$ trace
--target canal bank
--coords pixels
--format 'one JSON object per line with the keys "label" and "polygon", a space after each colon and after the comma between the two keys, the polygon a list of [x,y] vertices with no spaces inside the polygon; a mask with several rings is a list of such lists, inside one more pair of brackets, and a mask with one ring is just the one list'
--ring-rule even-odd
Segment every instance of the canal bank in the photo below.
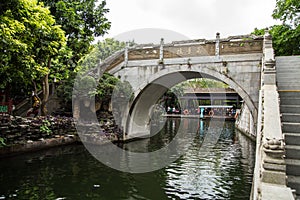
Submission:
{"label": "canal bank", "polygon": [[[19,154],[27,152],[36,151],[48,148],[76,143],[81,143],[82,139],[78,136],[73,118],[69,117],[54,116],[50,116],[31,118],[24,118],[17,116],[0,116],[0,157],[5,157]],[[115,133],[115,126],[112,115],[105,113],[105,118],[100,120],[101,121],[98,123],[99,129],[103,132],[96,134],[98,139],[102,137],[108,138],[112,141],[117,141],[118,139]]]}
{"label": "canal bank", "polygon": [[[19,154],[27,152],[36,151],[49,148],[76,143],[80,143],[83,141],[92,144],[96,141],[100,142],[104,144],[105,142],[101,142],[101,137],[105,137],[106,142],[109,137],[109,140],[115,143],[127,143],[138,140],[142,138],[134,138],[122,141],[118,138],[118,134],[113,120],[113,116],[106,112],[105,114],[106,119],[101,118],[101,119],[99,124],[90,124],[87,128],[91,130],[94,129],[101,130],[101,134],[90,134],[78,136],[73,118],[69,117],[51,116],[32,118],[23,118],[18,116],[14,117],[13,116],[7,117],[1,117],[0,134],[0,157],[5,157]],[[235,127],[252,140],[255,141],[255,137],[243,128],[240,127],[249,127],[249,122],[248,124],[243,121],[245,117],[239,117]],[[162,117],[170,118],[189,119],[200,119],[199,115],[190,115],[168,114]],[[236,121],[231,117],[215,116],[211,117],[208,116],[200,120],[217,120]],[[242,116],[248,115],[250,114],[244,111]]]}

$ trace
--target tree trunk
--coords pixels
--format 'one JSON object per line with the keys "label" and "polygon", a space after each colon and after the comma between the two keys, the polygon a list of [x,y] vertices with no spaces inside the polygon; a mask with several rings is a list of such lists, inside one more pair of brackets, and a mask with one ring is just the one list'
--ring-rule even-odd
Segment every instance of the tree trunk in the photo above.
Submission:
{"label": "tree trunk", "polygon": [[37,89],[36,83],[33,79],[32,81],[34,89],[34,94],[38,95],[37,92],[38,92]]}
{"label": "tree trunk", "polygon": [[[49,74],[46,74],[43,78],[42,82],[43,88],[43,98],[41,104],[41,114],[42,116],[46,116],[47,114],[47,109],[46,105],[49,97]],[[48,59],[47,68],[50,69],[51,62],[51,58]]]}

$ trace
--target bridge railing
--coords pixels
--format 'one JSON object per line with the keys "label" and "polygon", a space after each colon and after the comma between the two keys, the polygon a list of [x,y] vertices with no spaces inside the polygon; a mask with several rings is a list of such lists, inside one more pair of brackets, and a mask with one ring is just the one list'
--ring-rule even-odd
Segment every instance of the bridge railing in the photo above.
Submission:
{"label": "bridge railing", "polygon": [[252,188],[251,199],[294,199],[294,197],[291,189],[286,186],[286,167],[284,159],[284,137],[282,133],[281,126],[279,100],[279,96],[276,85],[276,71],[271,37],[267,32],[264,38],[264,52],[262,74],[262,84],[259,96],[259,107],[257,129],[256,158]]}

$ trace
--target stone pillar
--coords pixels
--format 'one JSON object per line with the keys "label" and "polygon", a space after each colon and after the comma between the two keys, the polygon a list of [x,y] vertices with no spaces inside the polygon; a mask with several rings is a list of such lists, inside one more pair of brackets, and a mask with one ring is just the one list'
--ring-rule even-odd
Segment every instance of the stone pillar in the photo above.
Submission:
{"label": "stone pillar", "polygon": [[272,45],[272,38],[267,29],[266,32],[264,36],[263,51],[264,55],[263,60],[263,84],[266,85],[275,85],[276,83],[276,71],[275,66],[274,51]]}
{"label": "stone pillar", "polygon": [[126,44],[124,54],[124,67],[127,67],[128,61],[128,52],[129,44],[127,41]]}
{"label": "stone pillar", "polygon": [[164,44],[164,40],[165,39],[161,38],[160,45],[160,51],[158,64],[161,66],[161,69],[164,69],[164,57],[163,52],[164,54],[163,48]]}
{"label": "stone pillar", "polygon": [[161,38],[160,45],[160,53],[159,57],[160,56],[159,58],[162,62],[163,60],[163,48],[164,42],[164,38]]}
{"label": "stone pillar", "polygon": [[216,33],[216,37],[215,50],[215,56],[219,57],[220,53],[220,33]]}

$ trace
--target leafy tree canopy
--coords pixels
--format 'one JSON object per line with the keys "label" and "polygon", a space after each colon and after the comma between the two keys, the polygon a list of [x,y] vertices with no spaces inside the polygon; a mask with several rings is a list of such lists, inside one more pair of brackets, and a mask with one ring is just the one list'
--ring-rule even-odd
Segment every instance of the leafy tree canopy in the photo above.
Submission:
{"label": "leafy tree canopy", "polygon": [[92,46],[92,49],[89,54],[88,54],[81,59],[79,63],[79,68],[82,70],[86,70],[91,69],[97,66],[100,62],[104,60],[110,56],[114,53],[125,48],[126,44],[125,42],[121,42],[112,38],[107,38],[105,39],[106,40],[100,41],[96,44]]}
{"label": "leafy tree canopy", "polygon": [[[299,24],[300,20],[300,0],[276,0],[276,6],[274,10],[272,15],[274,19],[278,19],[282,21],[282,25],[274,25],[268,28],[271,35],[273,39],[273,45],[276,56],[299,55],[300,53],[300,28]],[[265,33],[265,29],[260,29],[254,28],[256,29],[251,33],[257,35],[262,35]]]}
{"label": "leafy tree canopy", "polygon": [[55,25],[55,20],[51,15],[49,10],[35,0],[19,0],[7,1],[1,0],[1,4],[0,19],[1,23],[0,28],[0,46],[3,48],[0,52],[0,76],[1,80],[0,87],[4,88],[9,84],[28,84],[32,81],[40,78],[46,74],[49,73],[48,62],[50,58],[58,54],[59,51],[65,44],[66,39],[63,31],[59,25]]}
{"label": "leafy tree canopy", "polygon": [[57,24],[61,25],[66,34],[67,40],[67,49],[72,52],[62,57],[65,64],[70,65],[75,68],[78,62],[85,54],[89,52],[91,42],[96,38],[94,37],[103,36],[109,30],[110,26],[110,22],[106,19],[105,14],[110,10],[104,7],[107,5],[105,0],[100,2],[96,0],[40,0],[50,7],[51,14],[55,17]]}
{"label": "leafy tree canopy", "polygon": [[[121,42],[111,38],[107,38],[106,40],[100,41],[96,44],[92,46],[92,50],[80,60],[76,69],[77,73],[84,74],[88,70],[93,68],[97,66],[100,61],[105,59],[110,56],[114,53],[124,48],[126,44],[125,42]],[[127,98],[131,98],[131,90],[127,83],[120,83],[120,80],[112,75],[109,74],[105,72],[99,81],[98,84],[89,77],[83,77],[84,80],[88,80],[86,86],[87,86],[86,90],[92,87],[94,88],[95,84],[97,85],[96,90],[89,93],[92,95],[95,95],[97,101],[101,101],[110,98],[114,90],[117,89],[117,92],[124,92],[124,94]],[[65,81],[64,85],[59,86],[58,95],[64,98],[64,104],[66,105],[70,104],[72,96],[73,88],[75,73],[69,79]],[[129,44],[133,45],[133,41]]]}
{"label": "leafy tree canopy", "polygon": [[298,0],[276,0],[276,6],[273,12],[273,15],[272,15],[274,19],[279,19],[283,22],[285,23],[288,22],[295,26],[296,27],[299,25],[300,21],[300,1]]}

